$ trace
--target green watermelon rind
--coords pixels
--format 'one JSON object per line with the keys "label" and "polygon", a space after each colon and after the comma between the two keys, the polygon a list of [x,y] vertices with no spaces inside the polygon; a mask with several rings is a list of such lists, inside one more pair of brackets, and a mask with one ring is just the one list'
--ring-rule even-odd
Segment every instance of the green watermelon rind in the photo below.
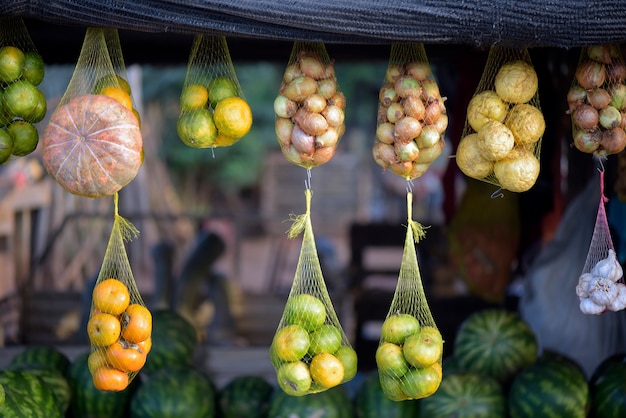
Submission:
{"label": "green watermelon rind", "polygon": [[146,362],[142,370],[145,373],[149,373],[154,372],[165,366],[172,366],[176,365],[185,366],[190,365],[193,361],[194,352],[197,345],[197,334],[193,325],[176,312],[171,310],[159,310],[152,313],[152,347],[147,357]]}
{"label": "green watermelon rind", "polygon": [[590,417],[596,418],[626,417],[626,363],[614,361],[608,358],[607,361],[601,363],[594,373],[590,381],[591,399],[591,404]]}
{"label": "green watermelon rind", "polygon": [[269,407],[269,400],[274,388],[270,383],[261,376],[251,375],[244,375],[236,377],[227,383],[218,394],[218,403],[221,413],[222,418],[262,418],[267,416],[267,411]]}
{"label": "green watermelon rind", "polygon": [[56,369],[48,368],[39,364],[17,363],[19,364],[10,365],[8,370],[24,371],[34,375],[37,377],[51,390],[57,405],[62,414],[65,415],[69,407],[71,396],[71,389],[67,378]]}
{"label": "green watermelon rind", "polygon": [[356,390],[354,398],[354,410],[356,418],[379,418],[383,417],[406,418],[412,418],[418,416],[418,401],[410,400],[399,402],[391,400],[383,393],[378,372],[368,374],[360,384]]}
{"label": "green watermelon rind", "polygon": [[62,415],[56,404],[51,390],[36,376],[25,371],[14,371],[6,370],[0,372],[0,385],[4,386],[5,394],[4,404],[0,408],[0,416],[4,418],[62,418]]}
{"label": "green watermelon rind", "polygon": [[277,387],[270,398],[270,404],[268,413],[268,417],[277,418],[352,418],[354,415],[352,404],[348,395],[343,386],[336,386],[324,391],[304,396],[290,396]]}
{"label": "green watermelon rind", "polygon": [[42,345],[43,346],[28,346],[14,356],[9,364],[9,368],[23,364],[32,365],[37,365],[58,371],[64,375],[66,374],[71,362],[67,356],[55,347]]}

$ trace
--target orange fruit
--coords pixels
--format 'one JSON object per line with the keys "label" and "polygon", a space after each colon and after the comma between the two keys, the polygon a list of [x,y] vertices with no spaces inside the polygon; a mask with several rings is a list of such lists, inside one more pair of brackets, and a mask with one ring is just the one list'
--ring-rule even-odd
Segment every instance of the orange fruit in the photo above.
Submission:
{"label": "orange fruit", "polygon": [[237,97],[228,97],[218,102],[215,107],[214,116],[215,123],[218,130],[222,135],[233,138],[240,138],[246,135],[249,131],[252,125],[252,112],[250,107],[244,99]]}
{"label": "orange fruit", "polygon": [[0,164],[4,164],[9,159],[12,154],[13,146],[13,137],[9,133],[7,129],[0,129]]}
{"label": "orange fruit", "polygon": [[28,51],[24,54],[25,58],[23,69],[22,78],[28,81],[36,86],[40,84],[43,80],[45,73],[45,65],[42,56],[38,52],[34,51]]}
{"label": "orange fruit", "polygon": [[132,99],[130,95],[122,88],[117,86],[110,86],[110,85],[102,88],[99,93],[115,99],[125,107],[132,111],[133,107]]}
{"label": "orange fruit", "polygon": [[129,383],[129,378],[127,373],[110,367],[105,366],[97,369],[93,375],[93,383],[96,389],[103,391],[117,392],[126,389]]}
{"label": "orange fruit", "polygon": [[37,94],[38,98],[36,107],[30,115],[24,118],[27,122],[35,123],[39,122],[44,119],[47,112],[47,101],[44,93],[37,89]]}
{"label": "orange fruit", "polygon": [[113,278],[109,278],[102,281],[96,285],[93,291],[92,296],[93,303],[95,308],[102,312],[111,314],[112,315],[119,315],[126,310],[130,302],[130,295],[127,286],[119,280]]}
{"label": "orange fruit", "polygon": [[409,369],[409,365],[403,355],[403,351],[401,346],[391,343],[385,342],[378,347],[376,351],[375,358],[378,369],[381,372],[398,378],[403,376]]}
{"label": "orange fruit", "polygon": [[344,369],[340,359],[329,353],[321,353],[313,357],[309,366],[311,377],[314,382],[323,387],[328,388],[339,385],[343,381],[344,375]]}
{"label": "orange fruit", "polygon": [[14,120],[6,129],[13,139],[13,146],[12,153],[16,156],[24,156],[33,152],[37,147],[39,140],[39,135],[36,127],[29,122],[21,120]]}
{"label": "orange fruit", "polygon": [[138,126],[141,127],[141,117],[137,109],[135,108],[133,108],[132,111],[136,118],[137,118]]}
{"label": "orange fruit", "polygon": [[233,144],[239,140],[241,138],[236,138],[228,137],[218,132],[218,134],[215,140],[214,145],[216,147],[224,147],[229,146]]}
{"label": "orange fruit", "polygon": [[103,88],[109,86],[119,87],[125,92],[129,95],[131,95],[131,89],[129,83],[122,77],[116,74],[110,74],[100,78],[94,86],[93,90],[96,94],[100,93]]}
{"label": "orange fruit", "polygon": [[123,315],[123,328],[121,334],[126,341],[133,343],[138,343],[147,339],[150,338],[152,330],[152,316],[150,311],[144,306],[140,304],[134,303],[127,307]]}
{"label": "orange fruit", "polygon": [[180,102],[181,110],[184,111],[195,109],[200,109],[204,108],[208,106],[208,102],[209,94],[207,89],[204,85],[200,84],[190,84],[184,88],[181,94],[180,98]]}
{"label": "orange fruit", "polygon": [[381,386],[382,391],[387,398],[394,401],[400,401],[408,399],[406,395],[402,390],[401,379],[395,377],[391,375],[385,374],[379,374],[379,378]]}
{"label": "orange fruit", "polygon": [[340,331],[336,326],[329,324],[325,324],[309,334],[310,342],[309,355],[314,356],[322,352],[331,353],[335,353],[341,345],[342,339],[342,335]]}
{"label": "orange fruit", "polygon": [[87,327],[88,335],[91,343],[96,346],[105,347],[109,346],[119,339],[121,327],[119,320],[115,316],[105,313],[97,313],[89,319]]}
{"label": "orange fruit", "polygon": [[198,148],[205,148],[213,146],[215,140],[217,136],[217,130],[214,121],[213,116],[207,107],[203,109],[196,109],[185,112],[179,117],[177,124],[177,132],[182,142],[191,147]]}
{"label": "orange fruit", "polygon": [[106,354],[106,349],[101,347],[96,349],[89,354],[88,359],[88,368],[92,374],[99,368],[105,366],[109,366]]}
{"label": "orange fruit", "polygon": [[277,379],[278,385],[286,394],[293,396],[301,396],[307,394],[311,387],[312,381],[309,368],[303,361],[295,361],[297,362],[285,363],[277,370]]}
{"label": "orange fruit", "polygon": [[238,96],[238,89],[236,83],[230,78],[221,76],[214,79],[209,83],[208,92],[208,97],[212,108],[215,108],[218,103],[225,98],[234,96]]}
{"label": "orange fruit", "polygon": [[384,341],[396,344],[402,344],[407,336],[417,333],[419,331],[420,327],[419,321],[413,316],[408,314],[394,314],[385,319],[381,328],[381,336]]}
{"label": "orange fruit", "polygon": [[25,61],[25,56],[22,50],[13,46],[5,46],[0,49],[0,82],[5,83],[10,83],[20,78],[21,77]]}
{"label": "orange fruit", "polygon": [[436,367],[431,366],[426,368],[415,368],[408,371],[403,377],[400,384],[403,392],[411,399],[419,399],[430,396],[437,391],[442,380],[441,375]]}
{"label": "orange fruit", "polygon": [[277,331],[273,339],[272,348],[275,355],[282,361],[296,361],[301,359],[306,355],[310,345],[309,333],[302,327],[298,325],[289,325]]}
{"label": "orange fruit", "polygon": [[326,317],[326,311],[324,303],[318,298],[309,294],[301,294],[290,297],[288,300],[285,307],[285,318],[288,324],[299,324],[308,331],[313,331],[324,324]]}
{"label": "orange fruit", "polygon": [[422,368],[430,366],[440,360],[443,350],[443,342],[441,334],[436,328],[427,326],[422,328],[420,332],[409,337],[405,341],[402,349],[405,358],[413,366]]}
{"label": "orange fruit", "polygon": [[36,113],[41,100],[42,94],[36,86],[25,80],[19,80],[12,83],[7,86],[2,97],[3,104],[8,113],[19,118],[27,119]]}

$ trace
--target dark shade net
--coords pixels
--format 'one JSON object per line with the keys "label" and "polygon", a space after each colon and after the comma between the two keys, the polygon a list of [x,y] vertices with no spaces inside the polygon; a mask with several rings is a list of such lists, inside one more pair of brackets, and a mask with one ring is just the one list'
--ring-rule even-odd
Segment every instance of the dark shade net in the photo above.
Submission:
{"label": "dark shade net", "polygon": [[576,47],[599,44],[620,43],[626,40],[626,2],[622,0],[572,0],[568,1],[544,0],[438,0],[405,1],[399,0],[296,0],[289,1],[251,0],[158,1],[153,0],[0,0],[0,15],[25,17],[62,25],[111,27],[146,32],[167,32],[183,34],[214,33],[235,37],[275,40],[306,40],[334,43],[386,44],[399,41],[422,42],[428,44],[464,44],[474,46],[498,45],[523,48],[534,47]]}

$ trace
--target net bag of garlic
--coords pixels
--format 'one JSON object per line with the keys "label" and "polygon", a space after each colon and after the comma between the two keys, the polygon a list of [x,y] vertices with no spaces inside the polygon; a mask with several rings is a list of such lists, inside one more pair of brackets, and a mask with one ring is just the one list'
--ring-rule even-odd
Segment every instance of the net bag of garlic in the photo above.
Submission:
{"label": "net bag of garlic", "polygon": [[138,114],[134,107],[130,87],[126,79],[121,48],[115,31],[88,27],[77,63],[65,93],[50,118],[42,136],[44,168],[67,191],[75,195],[93,198],[99,198],[114,195],[136,177],[143,160],[143,146]]}
{"label": "net bag of garlic", "polygon": [[314,237],[310,214],[312,191],[308,186],[305,191],[306,203],[306,212],[293,218],[293,223],[288,233],[289,238],[294,238],[303,232],[303,240],[294,278],[286,304],[270,347],[270,359],[276,371],[278,385],[287,395],[300,396],[324,391],[353,379],[357,371],[357,356],[341,326],[329,295],[321,269]]}
{"label": "net bag of garlic", "polygon": [[181,112],[177,124],[177,130],[180,140],[189,147],[198,148],[210,148],[230,146],[238,141],[250,131],[253,120],[251,109],[245,98],[236,74],[225,36],[215,35],[196,35],[191,50],[185,79],[180,97]]}
{"label": "net bag of garlic", "polygon": [[596,154],[601,157],[622,152],[626,145],[626,135],[625,130],[626,124],[626,103],[626,68],[620,46],[616,44],[598,45],[582,48],[574,79],[567,95],[568,109],[572,119],[572,132],[574,144],[577,149],[585,153]]}
{"label": "net bag of garlic", "polygon": [[605,206],[607,199],[604,194],[604,170],[600,170],[600,200],[592,237],[584,267],[576,288],[576,293],[579,299],[579,306],[582,313],[590,315],[598,315],[607,311],[619,311],[626,308],[626,286],[621,265],[617,258],[610,231]]}
{"label": "net bag of garlic", "polygon": [[442,152],[445,146],[444,134],[448,124],[446,109],[437,84],[430,67],[423,44],[417,43],[398,43],[392,45],[389,62],[379,96],[376,137],[372,152],[377,164],[408,180],[417,178],[424,174],[430,165]]}
{"label": "net bag of garlic", "polygon": [[345,131],[344,114],[346,99],[339,87],[332,62],[323,43],[298,41],[293,44],[291,55],[280,86],[279,92],[274,102],[276,138],[286,159],[292,163],[308,169],[321,165],[329,161],[333,156],[339,141]]}
{"label": "net bag of garlic", "polygon": [[137,287],[125,249],[124,242],[136,236],[139,232],[130,222],[118,214],[118,193],[114,197],[114,222],[102,264],[93,291],[91,309],[87,329],[91,350],[88,360],[88,366],[93,378],[94,385],[98,390],[115,392],[124,390],[145,364],[146,357],[151,348],[152,316],[142,299]]}
{"label": "net bag of garlic", "polygon": [[469,177],[490,183],[512,192],[523,192],[529,190],[535,183],[539,174],[541,141],[545,128],[545,121],[540,106],[538,92],[538,78],[531,61],[528,51],[496,46],[492,46],[488,55],[484,70],[476,90],[468,105],[466,119],[461,139],[456,149],[456,163],[460,170]]}
{"label": "net bag of garlic", "polygon": [[43,80],[45,73],[45,68],[43,58],[38,52],[31,38],[23,19],[7,17],[0,20],[0,82],[2,86],[2,98],[0,102],[0,164],[6,163],[12,156],[19,157],[26,156],[35,150],[39,141],[39,132],[35,125],[45,117],[47,109],[46,97],[38,87]]}
{"label": "net bag of garlic", "polygon": [[412,192],[407,192],[407,201],[408,223],[401,266],[395,292],[387,315],[382,325],[381,336],[375,358],[382,390],[387,398],[396,401],[425,398],[436,392],[442,380],[442,366],[443,340],[429,308],[422,283],[415,245],[425,234],[422,226],[412,218]]}

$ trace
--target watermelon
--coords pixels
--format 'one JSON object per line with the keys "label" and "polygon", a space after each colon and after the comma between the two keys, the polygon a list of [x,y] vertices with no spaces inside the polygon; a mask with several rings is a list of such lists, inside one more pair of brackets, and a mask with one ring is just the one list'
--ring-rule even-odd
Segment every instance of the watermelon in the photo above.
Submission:
{"label": "watermelon", "polygon": [[12,370],[0,371],[0,385],[4,386],[5,396],[4,404],[0,408],[0,416],[4,418],[63,418],[61,412],[57,406],[52,392],[39,378],[32,374],[25,371]]}
{"label": "watermelon", "polygon": [[356,390],[354,398],[354,405],[355,417],[360,418],[378,418],[382,417],[391,418],[411,418],[417,416],[418,410],[418,402],[413,400],[399,402],[391,400],[385,396],[382,390],[379,376],[377,372],[372,372],[367,375]]}
{"label": "watermelon", "polygon": [[354,413],[353,408],[347,393],[342,386],[336,386],[324,391],[304,396],[290,396],[280,389],[275,389],[270,399],[269,412],[267,417],[276,418],[352,418]]}
{"label": "watermelon", "polygon": [[453,353],[461,369],[494,378],[506,387],[517,373],[521,370],[535,362],[538,356],[538,344],[536,336],[528,324],[516,313],[502,309],[485,309],[472,314],[461,323],[454,342]]}
{"label": "watermelon", "polygon": [[50,369],[56,370],[65,375],[71,362],[67,356],[53,346],[29,346],[26,347],[12,358],[9,367],[25,364],[32,366],[38,365]]}
{"label": "watermelon", "polygon": [[508,410],[510,418],[524,418],[528,417],[557,418],[582,418],[586,417],[590,406],[590,394],[588,382],[578,365],[569,360],[551,355],[539,357],[536,362],[517,374],[511,385],[508,396]]}
{"label": "watermelon", "polygon": [[149,378],[141,386],[134,395],[131,402],[130,418],[211,418],[216,416],[216,392],[215,385],[205,373],[191,366],[173,366],[161,368],[150,374]]}
{"label": "watermelon", "polygon": [[122,418],[127,417],[130,400],[133,394],[141,384],[141,380],[138,378],[133,379],[125,390],[117,392],[106,392],[96,389],[93,383],[93,378],[88,366],[88,359],[89,353],[85,353],[78,356],[71,364],[68,370],[67,377],[71,390],[71,396],[68,416],[75,418]]}
{"label": "watermelon", "polygon": [[267,416],[267,412],[269,405],[269,400],[273,391],[273,386],[260,376],[250,375],[245,375],[234,378],[218,393],[218,401],[222,418],[262,418]]}
{"label": "watermelon", "polygon": [[461,373],[445,375],[438,390],[429,397],[422,399],[419,404],[420,416],[434,418],[454,417],[459,418],[481,418],[504,417],[506,412],[506,401],[501,385],[495,379],[473,373]]}
{"label": "watermelon", "polygon": [[626,417],[626,353],[621,353],[610,356],[601,362],[594,371],[590,379],[591,405],[590,418],[611,418]]}
{"label": "watermelon", "polygon": [[46,368],[42,365],[38,364],[30,364],[24,363],[22,364],[9,365],[9,370],[16,370],[25,371],[36,376],[51,390],[56,404],[64,417],[67,412],[71,396],[71,391],[69,383],[63,374],[56,369]]}
{"label": "watermelon", "polygon": [[4,405],[5,401],[5,393],[4,388],[2,384],[0,384],[0,408]]}
{"label": "watermelon", "polygon": [[147,357],[143,370],[147,373],[153,372],[164,366],[173,366],[177,365],[186,366],[192,363],[195,350],[197,343],[197,334],[193,325],[175,311],[169,310],[159,310],[152,313],[152,317],[153,325],[151,339],[152,337],[152,347]]}

